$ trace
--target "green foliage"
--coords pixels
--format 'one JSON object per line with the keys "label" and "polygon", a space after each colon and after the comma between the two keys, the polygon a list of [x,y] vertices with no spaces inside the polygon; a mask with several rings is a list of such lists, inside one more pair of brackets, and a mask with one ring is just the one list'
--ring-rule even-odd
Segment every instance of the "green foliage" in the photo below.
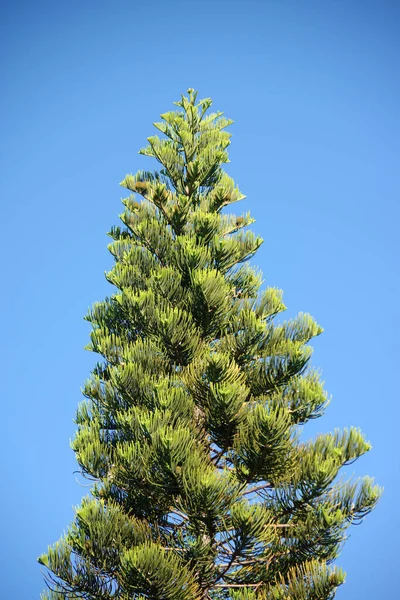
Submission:
{"label": "green foliage", "polygon": [[159,172],[140,171],[125,178],[121,185],[132,193],[123,201],[122,226],[112,228],[110,250],[116,265],[105,275],[115,289],[114,294],[93,306],[87,317],[92,327],[89,349],[101,356],[83,390],[85,399],[79,406],[76,419],[78,427],[73,446],[82,473],[93,482],[91,497],[84,499],[66,535],[38,560],[46,567],[49,588],[42,599],[255,600],[328,600],[345,578],[341,571],[328,565],[337,557],[349,525],[361,521],[374,507],[381,491],[369,480],[339,482],[338,471],[371,448],[357,428],[322,435],[307,443],[299,442],[299,426],[321,416],[329,401],[318,373],[310,367],[310,340],[323,330],[307,313],[283,322],[276,319],[285,308],[281,291],[270,287],[261,291],[262,275],[247,263],[263,241],[245,228],[254,222],[248,213],[236,217],[225,210],[244,197],[221,166],[228,161],[229,121],[220,113],[207,114],[211,99],[197,101],[196,93],[191,90],[177,102],[178,110],[161,115],[162,121],[154,125],[164,137],[151,136],[141,154],[154,158],[162,165]]}

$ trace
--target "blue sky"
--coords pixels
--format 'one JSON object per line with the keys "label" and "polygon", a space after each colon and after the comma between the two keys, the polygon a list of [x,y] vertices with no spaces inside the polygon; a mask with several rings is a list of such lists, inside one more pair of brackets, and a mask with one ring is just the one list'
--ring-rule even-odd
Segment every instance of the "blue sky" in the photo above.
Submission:
{"label": "blue sky", "polygon": [[266,240],[253,262],[262,268],[267,284],[283,288],[289,317],[300,311],[310,312],[326,330],[314,343],[313,365],[320,367],[333,400],[325,416],[303,430],[306,437],[338,427],[359,425],[373,445],[373,450],[349,469],[349,473],[373,475],[386,491],[377,509],[359,528],[355,526],[338,562],[348,573],[347,583],[337,592],[340,600],[395,596],[397,563],[399,478],[397,365],[398,361],[398,258],[400,113],[399,54],[400,3],[395,0],[267,0],[161,1],[94,0],[62,2],[4,0],[0,27],[1,111],[0,186],[3,254],[1,308],[3,323],[1,351],[4,428],[0,444],[2,471],[0,505],[2,520],[1,564],[3,596],[10,600],[38,597],[43,585],[36,557],[63,532],[73,515],[72,508],[87,491],[75,482],[76,462],[68,444],[74,433],[73,419],[83,383],[96,358],[82,349],[88,340],[89,325],[82,319],[88,307],[112,291],[102,275],[112,264],[106,233],[117,220],[123,190],[117,186],[126,173],[154,166],[137,152],[153,132],[152,124],[189,87],[197,88],[201,97],[212,96],[215,107],[234,120],[229,170],[247,198],[237,210],[250,210],[257,221],[252,228]]}

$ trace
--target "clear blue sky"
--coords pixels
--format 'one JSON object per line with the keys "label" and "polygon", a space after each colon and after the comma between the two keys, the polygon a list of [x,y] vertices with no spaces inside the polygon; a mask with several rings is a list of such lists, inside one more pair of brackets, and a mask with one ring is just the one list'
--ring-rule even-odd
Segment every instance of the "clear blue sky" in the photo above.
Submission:
{"label": "clear blue sky", "polygon": [[262,268],[267,284],[284,288],[289,317],[300,311],[310,312],[326,330],[316,341],[313,364],[320,367],[333,400],[325,416],[305,429],[304,435],[357,424],[372,442],[373,450],[350,468],[350,473],[374,475],[386,491],[376,511],[359,527],[354,527],[338,563],[348,571],[348,580],[336,596],[341,600],[395,597],[397,582],[399,476],[398,319],[400,93],[400,2],[393,0],[245,0],[47,1],[9,0],[2,3],[0,33],[1,88],[1,197],[3,262],[1,303],[2,339],[1,343],[3,432],[1,439],[1,596],[10,600],[38,597],[43,585],[36,557],[61,535],[73,515],[72,508],[87,491],[74,481],[75,459],[69,446],[80,389],[96,358],[82,349],[88,340],[89,325],[82,319],[89,305],[112,292],[102,273],[113,263],[106,249],[106,231],[117,222],[123,190],[117,186],[126,173],[153,164],[136,153],[153,131],[152,124],[189,87],[197,88],[201,97],[212,96],[216,107],[234,120],[229,171],[247,197],[238,210],[250,209],[257,221],[252,227],[266,239],[254,262]]}

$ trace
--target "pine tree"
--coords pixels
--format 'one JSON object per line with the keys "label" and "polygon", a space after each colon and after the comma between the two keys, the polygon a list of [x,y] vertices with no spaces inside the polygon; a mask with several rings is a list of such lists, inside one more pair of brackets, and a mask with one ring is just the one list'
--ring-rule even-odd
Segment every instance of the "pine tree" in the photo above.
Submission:
{"label": "pine tree", "polygon": [[176,103],[177,111],[165,113],[155,126],[163,135],[150,137],[141,154],[158,160],[160,171],[141,171],[124,179],[121,185],[133,193],[123,201],[122,226],[112,228],[110,249],[116,264],[106,277],[116,290],[112,296],[94,305],[87,318],[92,326],[90,349],[102,357],[84,388],[85,401],[79,405],[76,422],[79,428],[72,446],[83,474],[93,481],[91,496],[84,499],[66,535],[38,559],[46,568],[48,588],[42,599],[196,600],[215,599],[250,600],[324,600],[333,597],[345,574],[330,564],[338,555],[350,524],[358,522],[375,507],[380,491],[368,477],[358,481],[338,481],[339,470],[369,450],[370,446],[357,428],[317,436],[312,443],[299,441],[299,426],[322,415],[328,400],[318,373],[309,366],[311,352],[308,342],[323,330],[307,313],[285,322],[276,317],[285,309],[279,289],[262,289],[261,274],[247,263],[263,241],[246,228],[254,221],[248,213],[236,217],[224,209],[244,197],[221,166],[228,161],[229,134],[225,128],[232,123],[219,112],[210,114],[211,99],[197,100],[197,94],[191,89]]}

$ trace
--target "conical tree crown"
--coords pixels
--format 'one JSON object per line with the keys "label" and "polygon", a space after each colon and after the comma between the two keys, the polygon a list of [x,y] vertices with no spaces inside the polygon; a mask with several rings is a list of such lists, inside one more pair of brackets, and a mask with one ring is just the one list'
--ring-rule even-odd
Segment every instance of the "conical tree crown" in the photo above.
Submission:
{"label": "conical tree crown", "polygon": [[51,590],[43,598],[186,600],[216,599],[249,600],[321,600],[332,598],[345,574],[326,565],[336,558],[348,525],[363,518],[374,506],[380,492],[367,477],[359,482],[336,482],[339,469],[367,451],[370,447],[357,428],[320,436],[312,442],[299,443],[297,426],[321,415],[328,401],[318,374],[309,367],[311,339],[323,331],[309,315],[301,314],[292,320],[276,322],[275,317],[285,309],[280,290],[268,288],[261,292],[261,275],[247,263],[263,241],[246,228],[254,221],[248,213],[237,216],[229,213],[230,205],[245,198],[221,166],[228,161],[229,134],[225,129],[232,123],[220,113],[209,113],[211,99],[198,100],[192,89],[176,103],[179,110],[161,115],[163,121],[154,124],[163,137],[151,136],[141,154],[157,159],[161,170],[128,175],[121,184],[133,194],[124,200],[123,225],[112,229],[110,249],[116,264],[106,277],[117,290],[110,298],[94,305],[87,318],[92,325],[90,349],[103,357],[84,388],[85,399],[77,413],[78,430],[73,446],[82,472],[94,481],[91,498],[84,499],[66,536],[38,560],[48,568]]}

